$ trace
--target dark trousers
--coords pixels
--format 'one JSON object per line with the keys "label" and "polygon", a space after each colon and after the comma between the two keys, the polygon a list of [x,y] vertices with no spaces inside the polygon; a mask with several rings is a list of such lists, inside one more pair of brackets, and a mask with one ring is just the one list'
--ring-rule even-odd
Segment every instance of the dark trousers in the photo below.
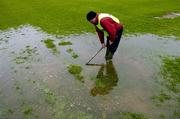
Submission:
{"label": "dark trousers", "polygon": [[115,40],[114,41],[110,46],[109,41],[109,37],[107,37],[107,48],[105,58],[107,60],[109,60],[113,58],[113,56],[117,49],[121,38],[123,32],[123,28],[121,29],[118,31],[117,31]]}

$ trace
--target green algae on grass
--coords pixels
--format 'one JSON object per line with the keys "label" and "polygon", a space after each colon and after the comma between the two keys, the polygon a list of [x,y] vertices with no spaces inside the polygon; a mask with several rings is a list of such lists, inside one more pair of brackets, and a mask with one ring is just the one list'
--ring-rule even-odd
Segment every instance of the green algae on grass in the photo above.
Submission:
{"label": "green algae on grass", "polygon": [[180,82],[180,57],[166,57],[162,59],[163,63],[161,70],[162,75],[166,82],[166,85],[168,89],[176,93],[180,93],[180,86],[179,88]]}
{"label": "green algae on grass", "polygon": [[82,69],[82,67],[81,66],[70,64],[72,65],[70,65],[67,67],[69,72],[70,73],[74,75],[76,79],[81,80],[79,81],[85,82],[83,80],[83,76],[81,75]]}
{"label": "green algae on grass", "polygon": [[140,113],[128,112],[118,112],[116,115],[116,117],[112,119],[118,119],[116,118],[121,119],[148,119],[146,116]]}
{"label": "green algae on grass", "polygon": [[63,46],[67,45],[71,45],[73,44],[69,41],[65,41],[63,40],[57,44],[59,44],[59,45]]}

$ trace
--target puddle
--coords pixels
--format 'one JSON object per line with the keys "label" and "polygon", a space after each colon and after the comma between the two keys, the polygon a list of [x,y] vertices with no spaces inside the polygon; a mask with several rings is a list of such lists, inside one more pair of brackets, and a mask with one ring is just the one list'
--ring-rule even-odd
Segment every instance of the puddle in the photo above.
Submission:
{"label": "puddle", "polygon": [[[160,107],[156,106],[152,100],[152,97],[161,93],[161,91],[164,87],[157,81],[162,78],[159,74],[161,65],[162,57],[167,56],[173,56],[180,57],[180,41],[175,40],[175,37],[160,37],[156,35],[149,34],[143,35],[135,35],[123,36],[122,40],[112,62],[106,64],[104,58],[105,50],[103,50],[91,61],[91,65],[85,65],[88,60],[94,55],[100,47],[100,44],[95,34],[87,33],[80,35],[71,35],[66,37],[51,35],[29,25],[25,25],[15,29],[10,29],[6,31],[0,31],[0,83],[0,118],[60,118],[64,119],[69,118],[89,118],[87,119],[101,118],[105,119],[123,117],[131,117],[136,116],[142,119],[146,117],[155,119],[159,119],[161,117],[171,118],[174,116],[174,112],[180,110],[175,103],[163,103]],[[53,48],[55,47],[57,52],[54,54],[43,41],[49,39],[53,42]],[[68,72],[68,66],[78,66],[78,74]],[[75,53],[79,57],[72,58]],[[67,45],[60,45],[58,44],[63,42]],[[82,80],[77,80],[77,78],[82,78]]]}
{"label": "puddle", "polygon": [[173,12],[169,13],[160,17],[155,17],[153,18],[160,19],[173,19],[180,16],[180,13],[176,13]]}

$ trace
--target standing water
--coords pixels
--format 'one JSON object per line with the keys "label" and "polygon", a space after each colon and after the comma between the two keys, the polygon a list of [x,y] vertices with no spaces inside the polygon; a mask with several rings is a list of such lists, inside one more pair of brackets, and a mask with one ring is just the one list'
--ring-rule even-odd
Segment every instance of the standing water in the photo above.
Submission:
{"label": "standing water", "polygon": [[0,31],[0,114],[0,118],[4,119],[7,118],[17,119],[24,118],[37,118],[72,119],[78,118],[97,119],[107,119],[132,118],[146,119],[150,118],[154,119],[165,118],[179,118],[179,115],[175,113],[180,111],[180,109],[176,101],[170,99],[165,102],[159,101],[161,102],[154,101],[155,97],[163,92],[161,91],[167,88],[162,84],[163,78],[160,73],[162,62],[162,57],[172,56],[175,57],[180,57],[180,41],[176,41],[174,37],[161,37],[151,34],[139,35],[123,36],[118,49],[114,56],[113,61],[106,63],[104,59],[105,49],[100,52],[91,62],[91,65],[85,65],[86,63],[100,47],[100,44],[95,34],[87,33],[81,35],[59,36],[48,34],[35,27],[29,25],[25,25],[15,29],[10,29],[6,31]]}

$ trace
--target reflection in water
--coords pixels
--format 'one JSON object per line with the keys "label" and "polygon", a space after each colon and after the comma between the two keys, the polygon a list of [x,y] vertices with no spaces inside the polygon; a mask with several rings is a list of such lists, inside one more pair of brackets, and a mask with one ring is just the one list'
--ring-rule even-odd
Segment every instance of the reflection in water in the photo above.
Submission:
{"label": "reflection in water", "polygon": [[112,61],[110,61],[105,64],[107,65],[101,65],[101,66],[98,73],[96,78],[95,85],[91,90],[91,92],[90,90],[92,96],[95,96],[99,94],[100,95],[105,95],[109,93],[111,89],[112,91],[113,87],[117,85],[118,80],[118,76],[115,69]]}

